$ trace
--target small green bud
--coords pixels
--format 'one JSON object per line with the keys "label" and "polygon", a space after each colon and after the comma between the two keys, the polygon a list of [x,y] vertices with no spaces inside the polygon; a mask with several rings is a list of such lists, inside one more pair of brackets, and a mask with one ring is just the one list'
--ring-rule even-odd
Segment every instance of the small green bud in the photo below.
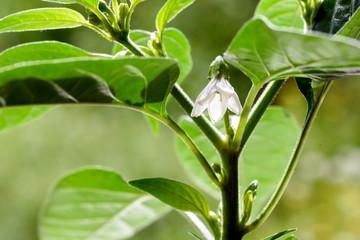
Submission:
{"label": "small green bud", "polygon": [[106,2],[102,0],[100,0],[98,5],[98,9],[102,12],[106,12],[110,9],[109,8]]}
{"label": "small green bud", "polygon": [[311,28],[314,20],[317,14],[319,9],[322,4],[323,0],[299,0],[299,3],[301,7],[302,15],[303,19],[308,27]]}
{"label": "small green bud", "polygon": [[242,199],[242,206],[241,219],[241,223],[245,225],[248,221],[250,218],[252,210],[253,202],[256,197],[257,193],[258,185],[258,181],[256,180],[254,180],[245,191],[243,196]]}
{"label": "small green bud", "polygon": [[166,54],[162,46],[162,45],[159,33],[158,32],[154,32],[151,34],[151,38],[148,42],[148,47],[151,49],[155,56],[166,56]]}
{"label": "small green bud", "polygon": [[214,61],[210,64],[208,78],[211,79],[220,79],[222,78],[229,79],[229,68],[227,64],[225,62],[222,56],[217,56]]}
{"label": "small green bud", "polygon": [[129,31],[127,24],[129,15],[129,5],[126,3],[120,3],[119,8],[119,17],[118,24],[121,30],[126,32],[130,32]]}

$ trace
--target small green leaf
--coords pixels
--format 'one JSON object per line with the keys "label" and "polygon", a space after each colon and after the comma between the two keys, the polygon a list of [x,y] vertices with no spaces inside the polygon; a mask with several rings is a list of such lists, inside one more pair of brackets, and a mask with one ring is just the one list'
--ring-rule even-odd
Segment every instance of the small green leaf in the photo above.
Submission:
{"label": "small green leaf", "polygon": [[39,234],[41,240],[76,240],[80,239],[99,240],[105,240],[126,239],[132,236],[138,231],[144,228],[164,215],[169,211],[168,207],[156,199],[144,194],[136,189],[130,186],[122,177],[112,170],[96,167],[88,167],[73,172],[60,179],[48,197],[44,205],[40,220]]}
{"label": "small green leaf", "polygon": [[310,112],[313,108],[315,101],[315,97],[314,92],[312,86],[312,80],[308,78],[296,78],[296,81],[299,89],[302,94],[305,98],[307,102],[308,106],[308,115]]}
{"label": "small green leaf", "polygon": [[[288,229],[290,230],[286,230],[275,234],[270,236],[263,239],[261,240],[276,240],[281,238],[282,237],[283,237],[288,234],[296,231],[296,229]],[[285,239],[288,240],[293,240],[292,236],[288,238]],[[297,238],[293,239],[295,240]]]}
{"label": "small green leaf", "polygon": [[156,27],[160,34],[160,36],[162,36],[165,29],[167,23],[171,21],[174,18],[182,11],[187,7],[195,1],[193,0],[168,0],[166,3],[159,12],[156,19]]}
{"label": "small green leaf", "polygon": [[324,0],[319,10],[314,22],[312,29],[318,31],[334,34],[340,30],[351,18],[360,6],[360,2],[356,0]]}
{"label": "small green leaf", "polygon": [[73,10],[65,8],[43,8],[39,9],[34,9],[16,13],[8,16],[0,20],[0,33],[11,32],[42,30],[54,29],[73,28],[81,26],[90,26],[85,19],[81,14]]}
{"label": "small green leaf", "polygon": [[195,213],[200,214],[206,218],[208,218],[209,214],[209,207],[206,201],[202,195],[198,191],[192,187],[186,184],[177,181],[161,178],[150,178],[148,179],[142,179],[131,181],[130,180],[129,184],[138,188],[152,195],[168,205],[180,210],[185,211],[189,211]]}
{"label": "small green leaf", "polygon": [[[163,38],[165,48],[169,58],[173,58],[177,60],[180,68],[180,73],[178,83],[182,82],[187,75],[188,75],[192,68],[192,60],[190,52],[190,45],[187,39],[183,33],[179,30],[174,28],[166,28],[164,34]],[[150,32],[140,30],[130,31],[130,37],[136,44],[140,46],[147,47],[148,42],[150,39]],[[126,50],[123,46],[119,44],[114,45],[113,53],[114,55],[119,52]]]}
{"label": "small green leaf", "polygon": [[360,73],[360,45],[349,39],[345,38],[340,38],[314,34],[310,35],[305,35],[292,29],[285,29],[268,26],[264,20],[259,19],[255,19],[246,24],[235,37],[225,54],[225,58],[230,64],[239,69],[249,76],[255,85],[261,85],[273,80],[277,80],[284,79],[288,77],[308,77],[320,80],[326,80],[348,75],[355,75]]}
{"label": "small green leaf", "polygon": [[301,29],[303,29],[304,23],[301,17],[301,8],[298,0],[262,0],[258,5],[254,17],[259,18],[262,16],[266,17],[271,23],[277,26],[286,27],[291,27]]}
{"label": "small green leaf", "polygon": [[285,240],[297,240],[299,239],[294,236],[290,236],[284,239]]}

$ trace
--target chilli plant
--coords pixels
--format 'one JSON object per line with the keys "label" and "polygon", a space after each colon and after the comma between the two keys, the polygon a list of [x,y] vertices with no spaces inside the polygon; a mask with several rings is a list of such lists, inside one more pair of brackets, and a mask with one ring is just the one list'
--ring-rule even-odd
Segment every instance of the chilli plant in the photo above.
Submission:
{"label": "chilli plant", "polygon": [[[155,129],[160,122],[169,127],[177,135],[176,148],[179,159],[197,187],[219,202],[217,209],[211,209],[202,194],[192,186],[173,180],[162,178],[150,178],[127,181],[115,171],[104,168],[87,167],[72,172],[59,180],[45,202],[39,221],[39,238],[45,240],[99,240],[126,239],[168,212],[170,208],[176,209],[197,227],[197,232],[190,234],[196,239],[239,240],[259,227],[268,217],[279,201],[286,188],[293,173],[311,126],[326,95],[334,80],[350,75],[360,74],[360,44],[356,39],[360,31],[359,1],[349,0],[261,0],[253,18],[240,28],[225,52],[220,54],[210,65],[207,85],[193,102],[179,85],[191,69],[192,63],[189,44],[182,32],[174,28],[166,28],[167,24],[183,10],[192,4],[195,0],[168,0],[155,17],[155,32],[130,29],[130,23],[134,10],[142,0],[46,0],[62,4],[79,4],[86,8],[87,17],[69,8],[43,8],[24,11],[7,16],[0,20],[0,33],[69,28],[84,26],[93,30],[109,41],[114,43],[114,51],[108,55],[88,52],[68,44],[52,41],[23,44],[7,49],[0,54],[0,129],[4,130],[32,119],[60,104],[93,105],[121,107],[143,112]],[[300,128],[293,117],[281,107],[269,106],[283,84],[287,79],[295,79],[300,91],[307,101],[308,111]],[[251,79],[252,84],[245,101],[241,103],[235,90],[230,83],[229,65],[240,70]],[[188,115],[175,120],[168,112],[166,103],[171,95],[179,104],[172,108],[180,108]],[[278,239],[295,240],[294,229],[289,229],[263,239]]]}

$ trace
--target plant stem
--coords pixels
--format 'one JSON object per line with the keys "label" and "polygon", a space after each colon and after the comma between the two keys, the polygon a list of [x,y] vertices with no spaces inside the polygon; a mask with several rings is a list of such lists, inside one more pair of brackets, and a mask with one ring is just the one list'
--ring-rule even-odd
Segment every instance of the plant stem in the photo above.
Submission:
{"label": "plant stem", "polygon": [[[211,124],[209,120],[202,115],[201,116],[192,118],[193,120],[197,125],[203,132],[217,149],[219,152],[224,146],[224,142],[225,140],[222,134]],[[192,110],[194,105],[192,101],[177,83],[175,85],[171,92],[172,95],[187,113],[190,116]]]}
{"label": "plant stem", "polygon": [[238,156],[236,151],[222,151],[223,168],[225,173],[221,183],[222,201],[222,212],[223,216],[222,233],[222,240],[239,240],[242,238],[241,233],[239,230],[239,200],[238,167]]}
{"label": "plant stem", "polygon": [[302,132],[301,133],[294,152],[284,174],[279,185],[278,186],[275,192],[265,207],[256,219],[248,226],[251,231],[256,228],[264,222],[271,213],[275,207],[278,203],[284,192],[289,182],[292,175],[293,174],[306,140],[312,125],[318,112],[323,101],[327,93],[333,82],[334,81],[329,81],[331,82],[326,83],[318,97],[317,100],[308,116],[305,121]]}
{"label": "plant stem", "polygon": [[224,116],[224,124],[226,135],[226,141],[229,142],[233,140],[234,132],[230,123],[229,111],[227,110]]}
{"label": "plant stem", "polygon": [[238,154],[241,151],[240,144],[242,140],[245,129],[247,123],[251,108],[260,89],[262,85],[253,85],[250,90],[246,99],[243,110],[241,114],[241,115],[238,127],[236,133],[234,141],[234,146],[238,148]]}
{"label": "plant stem", "polygon": [[249,115],[242,138],[241,143],[241,147],[244,146],[263,114],[266,110],[267,108],[273,100],[275,96],[278,92],[282,85],[284,84],[285,80],[279,80],[277,81],[273,81],[268,84],[262,93],[259,97],[257,101],[254,105]]}

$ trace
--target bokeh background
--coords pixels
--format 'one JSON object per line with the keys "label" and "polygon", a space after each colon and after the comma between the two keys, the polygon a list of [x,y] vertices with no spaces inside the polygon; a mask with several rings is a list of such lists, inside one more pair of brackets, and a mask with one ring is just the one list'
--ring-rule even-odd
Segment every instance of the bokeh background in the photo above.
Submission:
{"label": "bokeh background", "polygon": [[[113,168],[129,179],[144,177],[167,177],[191,183],[178,162],[174,150],[174,134],[163,125],[158,136],[153,135],[141,113],[116,108],[74,107],[59,107],[40,118],[28,124],[0,134],[0,240],[36,240],[37,220],[39,210],[46,194],[57,179],[66,172],[85,165],[101,165]],[[302,158],[289,187],[277,208],[265,224],[246,239],[258,239],[279,231],[294,227],[298,227],[297,236],[303,240],[360,240],[360,79],[351,77],[337,80],[327,97],[313,127]],[[194,99],[205,85],[209,63],[218,55],[225,51],[232,38],[245,21],[252,17],[258,0],[198,0],[169,25],[182,30],[188,37],[191,45],[194,64],[192,72],[182,85]],[[1,34],[0,39],[0,51],[12,46],[27,42],[45,40],[57,40],[70,43],[89,51],[110,53],[112,45],[90,30],[83,28],[78,29],[24,33]],[[194,239],[186,232],[194,230],[179,214],[174,211],[132,238],[132,240],[175,240]],[[276,103],[289,109],[301,123],[304,116],[306,105],[293,82],[288,82],[277,97]],[[166,0],[147,0],[138,6],[132,22],[132,28],[153,31],[155,15]],[[32,8],[57,6],[38,0],[1,0],[0,18],[15,12]],[[240,73],[233,69],[232,82],[236,87],[242,101],[249,86],[249,80]],[[171,109],[178,106],[170,100]],[[83,12],[82,7],[70,6]],[[179,116],[183,112],[173,112]]]}

